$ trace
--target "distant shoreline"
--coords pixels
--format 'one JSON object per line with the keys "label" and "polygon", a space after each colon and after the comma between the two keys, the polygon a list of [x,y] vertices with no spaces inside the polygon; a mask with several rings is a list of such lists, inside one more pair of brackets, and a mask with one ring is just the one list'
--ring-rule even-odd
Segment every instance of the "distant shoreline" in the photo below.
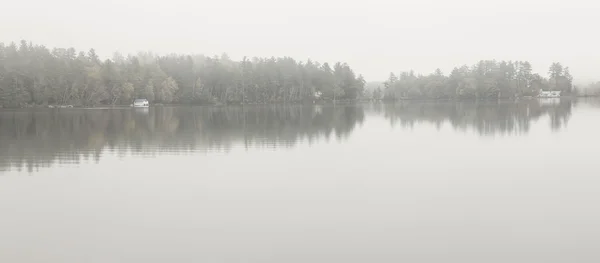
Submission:
{"label": "distant shoreline", "polygon": [[[504,98],[470,99],[422,99],[418,98],[412,99],[400,99],[392,100],[388,99],[372,100],[346,100],[332,101],[328,100],[324,101],[306,102],[281,102],[259,103],[209,103],[161,103],[151,104],[150,107],[173,107],[177,106],[181,107],[190,106],[230,107],[249,106],[270,106],[283,105],[287,106],[300,105],[308,106],[313,105],[348,105],[359,104],[378,103],[389,104],[407,102],[495,102],[514,102],[520,100],[527,100],[562,99],[596,98],[600,98],[600,95],[589,95],[585,96],[562,96],[554,98],[530,97]],[[25,105],[17,107],[8,107],[0,105],[0,109],[122,109],[126,108],[139,109],[145,109],[131,106],[132,105],[122,105],[116,104],[114,105],[91,105],[87,106],[79,105]]]}

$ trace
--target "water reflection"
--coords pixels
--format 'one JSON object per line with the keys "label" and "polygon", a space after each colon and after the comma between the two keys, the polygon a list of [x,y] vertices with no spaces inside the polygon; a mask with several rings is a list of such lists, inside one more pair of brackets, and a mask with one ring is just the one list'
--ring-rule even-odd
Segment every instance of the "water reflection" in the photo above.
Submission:
{"label": "water reflection", "polygon": [[197,150],[228,150],[235,145],[242,145],[246,147],[290,147],[296,144],[298,140],[306,139],[309,143],[320,137],[328,139],[333,136],[341,140],[364,120],[364,109],[360,106],[316,107],[290,106],[266,106],[264,107],[229,107],[217,108],[195,107],[158,107],[144,110],[132,109],[78,109],[39,111],[13,111],[0,113],[0,159],[0,167],[26,167],[31,171],[38,167],[50,166],[56,159],[62,163],[75,163],[82,159],[94,159],[98,161],[103,150],[113,151],[120,155],[130,152],[137,154],[152,155],[162,152],[170,151],[183,152]]}
{"label": "water reflection", "polygon": [[432,123],[440,127],[445,121],[458,130],[474,130],[481,136],[500,134],[516,135],[528,132],[533,122],[545,116],[549,116],[551,129],[558,130],[567,125],[575,103],[570,100],[563,100],[547,102],[536,100],[517,102],[471,103],[415,103],[329,106],[275,106],[239,107],[157,107],[146,109],[72,109],[0,112],[0,171],[14,168],[32,171],[39,167],[51,166],[54,162],[70,164],[86,160],[100,160],[102,152],[108,150],[124,157],[127,153],[152,156],[162,152],[217,151],[227,151],[233,147],[259,148],[272,148],[291,147],[299,142],[314,143],[320,139],[344,139],[368,117],[384,116],[393,126],[403,128],[412,127],[422,122]]}
{"label": "water reflection", "polygon": [[528,132],[533,122],[546,115],[550,117],[550,128],[557,131],[568,124],[574,101],[565,99],[556,100],[529,100],[517,102],[450,103],[414,103],[392,104],[382,106],[384,115],[394,125],[398,124],[403,127],[411,127],[420,122],[427,122],[434,123],[438,128],[447,120],[455,129],[462,130],[474,129],[479,135],[512,134],[519,134]]}

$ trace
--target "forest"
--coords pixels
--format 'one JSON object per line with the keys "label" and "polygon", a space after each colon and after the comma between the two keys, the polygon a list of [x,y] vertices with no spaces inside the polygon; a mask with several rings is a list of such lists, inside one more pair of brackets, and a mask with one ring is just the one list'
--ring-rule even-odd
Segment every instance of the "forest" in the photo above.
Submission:
{"label": "forest", "polygon": [[328,101],[383,100],[389,101],[419,99],[479,100],[488,99],[516,98],[526,96],[536,96],[540,90],[561,90],[563,95],[580,95],[591,96],[600,94],[600,83],[594,84],[584,91],[579,91],[574,87],[569,68],[557,63],[551,64],[546,77],[533,73],[532,65],[526,61],[507,61],[483,60],[471,66],[456,67],[447,76],[439,69],[428,75],[418,75],[411,71],[396,74],[391,73],[386,81],[375,87],[353,71],[347,63],[323,64],[309,60],[305,62],[288,57],[276,58],[244,58],[240,61],[234,61],[225,54],[220,56],[188,55],[172,54],[161,56],[148,52],[125,56],[115,52],[111,59],[100,59],[93,48],[86,52],[78,52],[73,48],[55,48],[51,50],[42,45],[35,45],[24,40],[19,43],[0,44],[0,107],[21,107],[55,105],[89,106],[106,105],[129,105],[134,98],[144,98],[154,103],[171,104],[201,104],[205,105],[240,104],[294,103]]}
{"label": "forest", "polygon": [[0,43],[0,105],[7,107],[18,107],[38,105],[64,105],[85,106],[108,105],[129,105],[134,98],[145,98],[156,103],[209,104],[253,104],[297,102],[320,100],[355,100],[363,94],[365,82],[363,77],[355,74],[347,63],[323,64],[311,61],[300,62],[288,57],[278,58],[245,58],[241,61],[233,61],[225,53],[219,57],[209,57],[201,55],[184,55],[174,54],[159,56],[146,51],[125,57],[116,52],[111,59],[101,60],[93,48],[86,52],[78,52],[73,48],[55,48],[51,50],[42,45],[36,45],[22,40],[20,44],[12,43],[7,45]]}
{"label": "forest", "polygon": [[531,63],[524,61],[507,61],[483,60],[470,67],[466,66],[457,67],[452,70],[449,76],[445,76],[440,69],[429,75],[415,75],[413,71],[403,72],[398,75],[391,73],[387,81],[383,82],[384,88],[376,88],[372,96],[390,100],[407,99],[484,99],[515,98],[527,96],[536,96],[540,90],[560,90],[562,95],[574,95],[573,79],[568,68],[559,63],[553,63],[548,70],[548,78],[533,73]]}

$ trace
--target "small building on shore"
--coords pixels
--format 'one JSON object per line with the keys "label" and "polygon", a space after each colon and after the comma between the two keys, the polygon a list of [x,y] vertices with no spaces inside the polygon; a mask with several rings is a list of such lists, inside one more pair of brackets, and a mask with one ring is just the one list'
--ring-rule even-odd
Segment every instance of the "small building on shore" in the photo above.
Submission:
{"label": "small building on shore", "polygon": [[548,91],[540,90],[538,97],[543,98],[557,98],[561,96],[561,91]]}

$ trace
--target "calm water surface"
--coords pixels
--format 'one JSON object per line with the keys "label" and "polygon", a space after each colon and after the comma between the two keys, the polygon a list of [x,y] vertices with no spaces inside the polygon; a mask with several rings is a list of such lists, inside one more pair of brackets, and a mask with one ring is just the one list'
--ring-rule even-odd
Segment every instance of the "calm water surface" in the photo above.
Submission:
{"label": "calm water surface", "polygon": [[208,107],[156,107],[148,109],[80,109],[0,111],[0,262],[19,263],[144,262],[259,262],[264,263],[349,262],[600,262],[600,167],[599,163],[600,103],[592,100],[564,101],[525,101],[514,103],[414,103],[390,105],[320,106],[271,106],[212,108]]}

